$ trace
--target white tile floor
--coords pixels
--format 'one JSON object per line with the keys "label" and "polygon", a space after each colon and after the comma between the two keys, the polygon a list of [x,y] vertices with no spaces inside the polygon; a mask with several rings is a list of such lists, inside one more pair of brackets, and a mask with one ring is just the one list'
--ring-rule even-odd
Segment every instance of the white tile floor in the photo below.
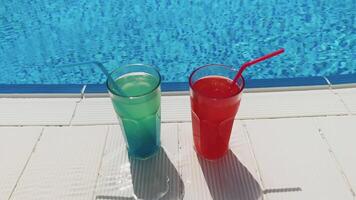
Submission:
{"label": "white tile floor", "polygon": [[193,151],[189,96],[162,96],[162,133],[161,138],[163,148],[157,156],[149,162],[130,161],[126,154],[124,142],[109,98],[36,98],[32,99],[8,98],[0,98],[0,200],[13,199],[95,199],[99,200],[114,199],[156,198],[161,194],[167,192],[163,199],[186,199],[199,200],[218,199],[255,200],[259,199],[276,200],[310,199],[315,200],[356,200],[356,155],[355,151],[356,131],[356,88],[343,89],[254,93],[245,93],[234,127],[230,143],[231,150],[227,156],[216,162],[208,162],[199,158]]}
{"label": "white tile floor", "polygon": [[43,128],[37,127],[32,127],[18,128],[13,127],[11,128],[0,128],[0,199],[6,199],[10,196],[18,182],[33,151],[36,143],[42,132]]}
{"label": "white tile floor", "polygon": [[80,100],[77,98],[69,98],[71,99],[63,98],[33,98],[35,99],[27,98],[22,99],[18,98],[0,98],[0,126],[3,125],[69,125],[72,116],[75,109],[76,103]]}
{"label": "white tile floor", "polygon": [[341,89],[333,90],[333,91],[343,102],[347,107],[352,114],[356,114],[356,104],[355,93],[355,89],[351,88],[344,88],[346,89]]}

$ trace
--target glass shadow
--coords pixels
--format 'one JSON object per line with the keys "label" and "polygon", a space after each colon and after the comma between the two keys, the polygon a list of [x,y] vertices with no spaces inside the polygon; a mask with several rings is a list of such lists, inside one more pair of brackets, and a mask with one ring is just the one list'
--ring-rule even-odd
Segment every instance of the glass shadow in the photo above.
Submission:
{"label": "glass shadow", "polygon": [[168,157],[164,149],[160,147],[159,151],[153,156],[145,160],[140,160],[129,157],[130,165],[130,169],[134,193],[132,197],[109,196],[103,195],[96,196],[96,200],[154,200],[170,200],[183,199],[184,193],[184,185],[182,180],[177,170],[172,163]]}
{"label": "glass shadow", "polygon": [[225,156],[220,159],[212,161],[205,159],[198,155],[198,159],[211,195],[214,200],[258,200],[263,198],[263,192],[259,184],[248,170],[238,159],[230,149]]}

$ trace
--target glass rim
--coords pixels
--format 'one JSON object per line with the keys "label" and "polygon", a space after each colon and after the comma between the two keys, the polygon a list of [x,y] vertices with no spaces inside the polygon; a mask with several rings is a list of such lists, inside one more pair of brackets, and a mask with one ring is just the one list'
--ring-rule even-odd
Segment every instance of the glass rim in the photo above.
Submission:
{"label": "glass rim", "polygon": [[233,67],[222,64],[208,64],[201,66],[197,68],[190,74],[189,79],[189,83],[190,89],[202,96],[207,97],[205,98],[216,99],[227,99],[238,95],[241,94],[245,87],[245,80],[243,76],[241,74],[242,84],[241,89],[235,94],[232,95],[227,97],[211,97],[203,94],[199,92],[193,88],[193,83],[192,78],[196,72],[202,69],[214,66],[222,67],[229,70],[233,71],[237,73],[238,71],[235,69]]}
{"label": "glass rim", "polygon": [[[119,67],[113,70],[109,75],[110,76],[117,72],[123,68],[127,68],[133,66],[140,66],[150,68],[154,70],[158,75],[158,81],[156,85],[152,89],[147,92],[143,93],[144,94],[130,96],[118,94],[115,90],[110,87],[109,82],[109,78],[107,78],[106,83],[106,85],[110,92],[115,95],[124,98],[137,98],[145,96],[150,94],[154,91],[160,86],[161,82],[161,76],[158,69],[156,67],[149,65],[140,63],[136,63],[134,64],[130,64]],[[131,73],[130,71],[129,73]]]}

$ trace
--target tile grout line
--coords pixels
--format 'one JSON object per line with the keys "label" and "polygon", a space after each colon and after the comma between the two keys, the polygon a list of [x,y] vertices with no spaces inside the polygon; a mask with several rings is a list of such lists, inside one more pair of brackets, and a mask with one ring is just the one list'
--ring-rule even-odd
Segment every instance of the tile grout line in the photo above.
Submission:
{"label": "tile grout line", "polygon": [[23,168],[20,173],[19,177],[18,177],[14,186],[8,198],[8,200],[10,200],[12,197],[20,181],[20,180],[24,173],[28,165],[30,160],[31,160],[33,154],[35,153],[37,146],[41,139],[44,132],[45,128],[42,128],[41,132],[40,133],[39,137],[38,137],[36,142],[32,149],[32,150]]}
{"label": "tile grout line", "polygon": [[[174,123],[176,124],[177,134],[178,151],[178,161],[177,159],[178,169],[179,177],[182,178],[182,173],[181,158],[181,146],[179,136],[180,136],[180,132],[179,123]],[[181,191],[182,186],[179,183],[178,186],[178,191]],[[184,194],[180,194],[183,195],[184,197]],[[180,196],[179,198],[181,198]],[[184,183],[183,184],[184,186]]]}
{"label": "tile grout line", "polygon": [[72,126],[72,123],[76,114],[77,110],[79,105],[85,97],[84,98],[85,92],[87,85],[85,84],[82,88],[80,93],[80,97],[79,101],[76,101],[76,104],[70,120],[69,122],[69,126]]}
{"label": "tile grout line", "polygon": [[346,183],[346,185],[350,188],[348,188],[352,195],[355,200],[356,198],[356,194],[352,187],[352,185],[349,179],[344,171],[342,166],[332,148],[326,136],[323,132],[321,128],[318,127],[318,124],[315,118],[314,123],[315,127],[317,128],[318,134],[325,143],[328,149],[328,151],[331,157],[334,161],[339,172],[343,178]]}
{"label": "tile grout line", "polygon": [[280,119],[301,118],[307,118],[324,117],[332,117],[343,116],[347,116],[350,114],[346,113],[341,113],[337,114],[320,114],[302,115],[287,116],[267,117],[262,117],[252,118],[254,117],[238,118],[234,120],[238,120],[245,121],[248,120],[261,120],[276,119]]}
{"label": "tile grout line", "polygon": [[107,139],[110,131],[110,126],[107,126],[107,129],[104,143],[103,148],[101,155],[101,157],[97,172],[97,176],[95,182],[94,189],[93,187],[92,199],[95,199],[95,195],[96,189],[98,185],[99,175],[100,177],[100,171],[102,167],[103,159],[107,143]]}
{"label": "tile grout line", "polygon": [[[305,118],[326,117],[333,117],[352,116],[356,116],[356,114],[342,113],[338,114],[323,114],[307,115],[289,116],[269,117],[264,117],[252,118],[254,117],[238,118],[237,118],[233,120],[244,121],[258,120],[275,119],[288,119],[294,118],[296,119],[301,118]],[[105,123],[96,123],[88,124],[90,123],[84,124],[61,124],[51,125],[35,124],[31,124],[25,125],[27,124],[17,125],[0,125],[0,128],[9,127],[60,127],[79,126],[77,127],[84,126],[100,126],[115,125],[119,125],[116,123],[112,122],[109,122]],[[160,122],[163,124],[180,123],[188,123],[192,121],[190,120],[179,120],[175,121],[164,121]],[[74,112],[73,115],[75,115]]]}
{"label": "tile grout line", "polygon": [[[256,166],[257,174],[258,178],[260,181],[262,186],[262,190],[266,189],[265,184],[262,178],[260,166],[257,160],[257,158],[254,151],[251,138],[250,139],[250,135],[248,131],[246,123],[242,121],[241,124],[242,122],[243,129],[245,134],[246,134],[250,152],[252,155],[254,162]],[[267,197],[264,195],[262,195],[263,199],[266,200],[267,200]]]}
{"label": "tile grout line", "polygon": [[76,104],[70,120],[69,123],[69,125],[67,126],[72,126],[72,123],[76,114],[79,104],[83,101],[84,97],[82,95],[79,101],[76,101]]}
{"label": "tile grout line", "polygon": [[333,86],[328,78],[324,76],[325,77],[323,77],[328,84],[329,86],[329,91],[335,95],[343,105],[344,107],[347,111],[349,116],[353,115],[352,114],[351,110],[343,99],[337,92],[333,87]]}

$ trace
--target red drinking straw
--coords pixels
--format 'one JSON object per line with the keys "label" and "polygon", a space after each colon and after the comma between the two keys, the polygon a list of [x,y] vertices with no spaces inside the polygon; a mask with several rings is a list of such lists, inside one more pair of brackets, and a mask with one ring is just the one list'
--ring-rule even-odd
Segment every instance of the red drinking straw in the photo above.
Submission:
{"label": "red drinking straw", "polygon": [[249,61],[243,64],[240,68],[232,83],[235,84],[236,84],[237,81],[241,76],[244,70],[248,67],[257,63],[265,60],[278,55],[284,52],[285,51],[284,48],[282,48],[278,50],[269,54],[265,55],[254,60]]}

